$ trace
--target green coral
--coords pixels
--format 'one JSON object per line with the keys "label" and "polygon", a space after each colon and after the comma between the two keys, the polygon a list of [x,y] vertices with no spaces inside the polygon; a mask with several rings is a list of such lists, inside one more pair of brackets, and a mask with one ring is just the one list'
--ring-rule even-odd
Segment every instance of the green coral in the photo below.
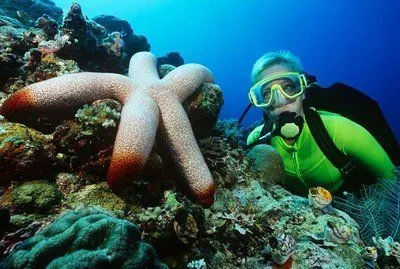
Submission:
{"label": "green coral", "polygon": [[165,191],[163,202],[160,206],[146,208],[129,216],[135,223],[140,223],[140,226],[143,231],[142,235],[144,240],[148,241],[158,249],[163,252],[171,251],[171,246],[176,246],[177,241],[176,234],[173,228],[174,221],[176,221],[176,217],[182,211],[186,212],[188,208],[185,207],[183,203],[179,202],[176,197],[174,192],[170,191]]}
{"label": "green coral", "polygon": [[[101,103],[94,106],[84,105],[84,107],[78,110],[75,117],[79,122],[84,123],[87,127],[88,132],[91,128],[94,128],[100,126],[104,127],[106,129],[110,127],[116,127],[118,121],[120,117],[120,113],[115,110],[115,109],[110,107],[107,103]],[[89,133],[90,135],[93,133]]]}
{"label": "green coral", "polygon": [[60,202],[62,196],[58,189],[56,185],[54,184],[39,180],[25,183],[21,185],[17,186],[13,189],[13,204],[22,211],[27,212],[36,212],[43,213],[46,211],[51,209]]}
{"label": "green coral", "polygon": [[176,198],[175,194],[171,191],[166,191],[164,195],[164,203],[162,206],[152,207],[148,207],[145,211],[141,213],[136,216],[140,222],[157,221],[159,228],[162,228],[164,224],[167,225],[169,224],[169,221],[174,219],[176,210],[184,206]]}
{"label": "green coral", "polygon": [[21,144],[25,144],[33,147],[37,144],[45,144],[47,141],[44,135],[39,132],[35,131],[34,129],[28,128],[24,125],[16,123],[11,123],[5,122],[0,124],[0,148],[2,148],[10,145],[17,146]]}
{"label": "green coral", "polygon": [[23,214],[21,215],[12,215],[10,219],[10,224],[15,227],[18,228],[22,228],[27,226],[33,222],[37,220],[42,218],[42,216],[37,214]]}
{"label": "green coral", "polygon": [[87,186],[77,192],[70,195],[67,202],[73,209],[80,206],[84,206],[95,205],[100,206],[115,213],[123,213],[127,206],[124,200],[118,196],[113,193],[109,188],[105,182],[104,183],[89,185]]}
{"label": "green coral", "polygon": [[93,208],[91,207],[68,211],[57,219],[50,225],[31,238],[18,245],[14,251],[4,260],[0,267],[11,268],[103,268],[166,268],[168,267],[158,261],[154,248],[148,244],[140,240],[140,233],[137,227],[131,222],[117,218],[108,212],[100,208]]}

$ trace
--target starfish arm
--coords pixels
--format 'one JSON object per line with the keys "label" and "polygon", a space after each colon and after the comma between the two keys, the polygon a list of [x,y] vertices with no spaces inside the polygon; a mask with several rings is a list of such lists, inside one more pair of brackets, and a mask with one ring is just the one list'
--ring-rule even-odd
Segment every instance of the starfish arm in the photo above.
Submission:
{"label": "starfish arm", "polygon": [[159,103],[161,115],[161,139],[164,145],[168,148],[170,155],[174,160],[174,163],[178,165],[178,170],[187,183],[190,192],[194,197],[198,203],[204,206],[212,206],[214,199],[215,185],[211,173],[208,168],[195,139],[189,120],[180,102],[175,98],[169,98]]}
{"label": "starfish arm", "polygon": [[151,84],[151,82],[160,80],[157,69],[157,60],[154,54],[147,52],[137,52],[131,57],[129,65],[129,71],[128,75],[132,80],[135,85],[147,85]]}
{"label": "starfish arm", "polygon": [[130,96],[121,113],[121,119],[115,142],[110,165],[108,172],[108,183],[111,188],[115,190],[119,190],[126,186],[129,181],[138,177],[151,152],[159,122],[159,109],[156,103],[146,92],[139,91],[134,93]]}
{"label": "starfish arm", "polygon": [[166,85],[177,97],[181,103],[185,100],[199,88],[203,82],[208,82],[213,83],[214,79],[212,74],[209,69],[199,64],[186,64],[176,68],[166,75],[162,80]]}
{"label": "starfish arm", "polygon": [[96,73],[85,72],[81,73],[70,74],[54,78],[44,81],[32,84],[16,92],[6,99],[0,109],[0,114],[8,118],[17,118],[22,119],[25,113],[41,112],[42,113],[56,109],[69,108],[84,105],[82,104],[90,103],[98,99],[112,98],[124,103],[128,93],[132,91],[132,86],[128,77],[121,75],[109,73]]}

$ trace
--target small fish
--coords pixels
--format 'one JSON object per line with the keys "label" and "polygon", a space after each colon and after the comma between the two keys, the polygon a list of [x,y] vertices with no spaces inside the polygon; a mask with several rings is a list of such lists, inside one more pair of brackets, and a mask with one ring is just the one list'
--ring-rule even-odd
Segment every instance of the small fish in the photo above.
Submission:
{"label": "small fish", "polygon": [[296,243],[294,239],[291,235],[282,233],[281,233],[276,237],[272,237],[269,241],[269,245],[271,252],[272,258],[278,265],[282,265],[286,263],[293,254],[295,253]]}
{"label": "small fish", "polygon": [[332,221],[328,221],[324,231],[325,239],[329,241],[334,243],[343,244],[347,243],[350,239],[351,235],[351,230],[349,226],[347,225]]}
{"label": "small fish", "polygon": [[332,196],[329,191],[325,189],[322,187],[314,187],[316,188],[311,188],[310,187],[308,196],[309,200],[309,204],[312,208],[319,209],[324,209],[331,205],[332,200]]}

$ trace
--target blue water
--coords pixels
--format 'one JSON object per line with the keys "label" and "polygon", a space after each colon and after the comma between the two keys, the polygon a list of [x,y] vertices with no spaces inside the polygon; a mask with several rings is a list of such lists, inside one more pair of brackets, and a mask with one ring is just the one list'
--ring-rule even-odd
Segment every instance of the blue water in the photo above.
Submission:
{"label": "blue water", "polygon": [[[221,114],[223,118],[239,117],[242,111],[248,103],[247,95],[250,82],[250,74],[253,63],[266,52],[281,49],[287,49],[300,57],[307,72],[316,75],[321,85],[328,86],[336,81],[344,82],[363,91],[378,101],[392,128],[400,141],[400,87],[398,82],[400,78],[400,1],[334,0],[252,1],[216,0],[83,0],[80,2],[84,13],[90,17],[102,14],[110,14],[128,20],[137,34],[145,35],[151,45],[151,51],[159,56],[172,51],[179,51],[187,63],[192,62],[200,63],[208,67],[214,74],[217,82],[223,89],[225,103]],[[247,116],[245,125],[260,118],[260,111],[254,108]],[[56,4],[66,12],[71,4],[71,0],[55,0]]]}

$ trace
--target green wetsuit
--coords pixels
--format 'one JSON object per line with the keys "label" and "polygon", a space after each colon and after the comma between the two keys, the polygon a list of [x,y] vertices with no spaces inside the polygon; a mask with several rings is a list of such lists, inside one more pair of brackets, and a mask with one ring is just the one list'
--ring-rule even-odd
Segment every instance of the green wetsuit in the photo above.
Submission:
{"label": "green wetsuit", "polygon": [[[302,195],[306,195],[310,187],[322,186],[332,192],[337,191],[342,184],[344,180],[341,176],[340,172],[325,156],[320,149],[312,136],[309,127],[305,121],[303,131],[293,146],[289,145],[280,137],[276,136],[271,139],[271,144],[279,153],[283,160],[285,171],[287,176],[284,183],[292,190]],[[396,178],[393,172],[394,166],[389,157],[384,150],[371,134],[366,129],[354,122],[340,115],[324,111],[318,111],[326,128],[328,133],[340,151],[349,156],[367,169],[370,174],[378,178],[388,178],[392,179]],[[247,139],[247,144],[251,144],[259,139],[263,125],[255,128],[250,134]]]}

